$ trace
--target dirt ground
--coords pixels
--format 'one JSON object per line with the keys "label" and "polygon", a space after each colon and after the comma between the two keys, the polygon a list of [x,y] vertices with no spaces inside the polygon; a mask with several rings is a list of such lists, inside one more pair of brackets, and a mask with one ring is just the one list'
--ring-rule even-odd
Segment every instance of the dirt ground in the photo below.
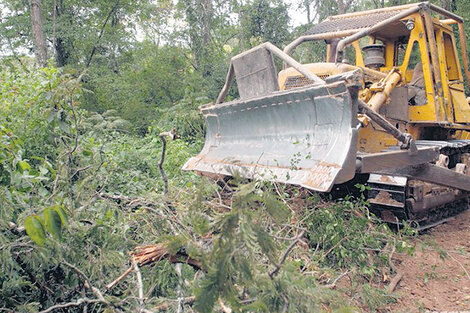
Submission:
{"label": "dirt ground", "polygon": [[415,245],[415,252],[413,256],[399,255],[396,259],[397,263],[396,271],[405,274],[394,292],[399,296],[397,303],[389,307],[390,312],[470,312],[470,210],[460,214],[450,221],[435,227],[412,240],[411,244]]}

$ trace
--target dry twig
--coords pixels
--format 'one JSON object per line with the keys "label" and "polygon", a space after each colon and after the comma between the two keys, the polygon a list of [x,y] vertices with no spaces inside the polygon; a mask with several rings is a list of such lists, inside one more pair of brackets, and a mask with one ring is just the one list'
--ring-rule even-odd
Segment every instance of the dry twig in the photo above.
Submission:
{"label": "dry twig", "polygon": [[231,308],[224,304],[224,303],[220,297],[218,300],[218,303],[224,313],[231,313],[234,311]]}
{"label": "dry twig", "polygon": [[37,313],[46,313],[51,312],[55,310],[62,309],[70,307],[80,306],[83,304],[101,303],[107,306],[114,306],[104,298],[100,290],[92,285],[88,277],[79,269],[76,266],[65,261],[60,262],[75,271],[78,275],[84,282],[85,287],[91,289],[93,293],[97,299],[90,299],[85,297],[78,299],[74,302],[70,302],[61,304],[57,304],[50,307],[49,308]]}
{"label": "dry twig", "polygon": [[399,282],[400,282],[404,275],[404,273],[400,272],[395,275],[395,276],[391,281],[388,287],[388,290],[387,290],[389,294],[393,292],[396,288]]}
{"label": "dry twig", "polygon": [[75,302],[71,302],[60,304],[54,305],[50,307],[49,308],[39,312],[37,313],[47,313],[52,312],[55,310],[67,308],[77,306],[81,306],[79,305],[86,304],[99,303],[102,301],[98,299],[94,299],[82,298],[80,299],[79,299]]}
{"label": "dry twig", "polygon": [[142,310],[144,302],[144,294],[142,276],[139,267],[138,263],[134,260],[133,261],[133,270],[135,271],[137,280],[138,295],[138,299],[140,310]]}
{"label": "dry twig", "polygon": [[287,258],[287,257],[291,251],[296,245],[304,236],[305,234],[305,230],[302,230],[293,242],[291,243],[282,256],[280,261],[279,264],[275,264],[275,269],[269,273],[270,278],[273,279],[277,274]]}
{"label": "dry twig", "polygon": [[[159,311],[165,311],[169,309],[172,305],[173,304],[169,301],[167,301],[154,307],[154,310]],[[194,303],[195,299],[196,299],[195,296],[191,296],[182,299],[183,304],[190,304]]]}
{"label": "dry twig", "polygon": [[336,285],[339,280],[346,276],[351,272],[349,271],[345,271],[345,272],[341,274],[330,284],[325,285],[324,287],[332,289],[336,288]]}

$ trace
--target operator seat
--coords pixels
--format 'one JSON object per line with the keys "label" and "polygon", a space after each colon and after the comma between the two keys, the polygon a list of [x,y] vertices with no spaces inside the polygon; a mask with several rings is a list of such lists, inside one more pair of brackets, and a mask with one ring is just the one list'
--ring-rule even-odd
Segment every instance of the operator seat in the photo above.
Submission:
{"label": "operator seat", "polygon": [[413,71],[412,78],[408,86],[408,100],[411,105],[424,105],[427,103],[426,96],[424,76],[422,66],[422,62],[419,62],[415,67]]}

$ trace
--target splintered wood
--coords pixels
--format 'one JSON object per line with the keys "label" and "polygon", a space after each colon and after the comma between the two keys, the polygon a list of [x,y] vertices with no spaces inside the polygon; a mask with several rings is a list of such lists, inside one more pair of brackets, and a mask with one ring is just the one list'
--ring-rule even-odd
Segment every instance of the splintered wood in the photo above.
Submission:
{"label": "splintered wood", "polygon": [[[151,265],[164,259],[168,260],[171,263],[184,263],[189,265],[198,270],[202,270],[202,261],[194,259],[190,257],[185,253],[184,249],[180,249],[176,254],[171,254],[167,247],[168,243],[164,242],[166,243],[161,243],[150,245],[137,246],[130,254],[131,258],[131,264],[137,264],[138,266]],[[112,288],[127,276],[133,271],[134,271],[134,267],[131,265],[127,270],[113,281],[106,286],[108,290]]]}

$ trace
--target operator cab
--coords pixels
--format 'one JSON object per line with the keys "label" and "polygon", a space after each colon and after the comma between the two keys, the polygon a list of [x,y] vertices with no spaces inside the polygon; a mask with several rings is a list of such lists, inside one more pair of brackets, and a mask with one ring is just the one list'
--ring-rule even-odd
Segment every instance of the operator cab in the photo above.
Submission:
{"label": "operator cab", "polygon": [[[420,3],[395,7],[333,16],[313,27],[310,31],[287,46],[284,50],[287,54],[292,54],[314,73],[322,78],[359,68],[364,70],[365,84],[360,96],[366,103],[370,94],[368,88],[382,79],[396,67],[403,77],[391,96],[392,103],[403,102],[394,112],[380,112],[390,118],[406,121],[426,122],[435,120],[434,115],[440,115],[439,119],[454,123],[468,123],[470,119],[470,107],[459,105],[467,102],[464,86],[464,78],[457,47],[453,27],[458,26],[462,40],[463,24],[459,18],[452,15],[440,20],[437,15],[431,20],[434,30],[433,39],[426,29],[426,20],[420,11],[404,16],[402,14]],[[311,83],[292,68],[286,68],[278,74],[279,86],[281,90],[291,89]],[[342,51],[338,51],[339,42],[375,27],[376,29],[363,36],[357,36],[356,40],[348,41]],[[435,52],[438,64],[433,66],[432,53]],[[385,24],[383,22],[401,15],[400,18]],[[448,12],[439,8],[439,15]],[[462,60],[467,63],[465,50]],[[465,70],[467,81],[470,75]],[[315,50],[313,54],[306,51]],[[383,23],[382,27],[376,27]]]}

